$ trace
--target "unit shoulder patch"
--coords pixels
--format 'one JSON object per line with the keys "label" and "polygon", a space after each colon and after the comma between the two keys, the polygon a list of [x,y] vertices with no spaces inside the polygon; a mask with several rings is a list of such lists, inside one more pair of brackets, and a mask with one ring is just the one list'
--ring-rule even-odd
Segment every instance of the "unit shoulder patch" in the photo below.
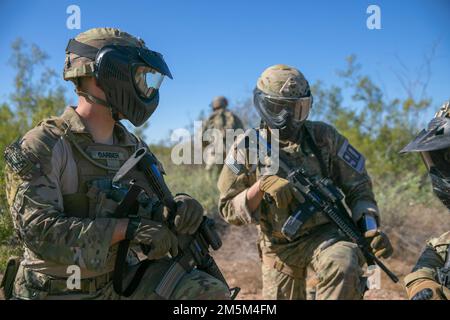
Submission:
{"label": "unit shoulder patch", "polygon": [[359,173],[360,173],[364,170],[365,164],[365,160],[364,156],[355,149],[348,141],[349,140],[345,140],[338,152],[338,157],[340,158],[348,165],[352,168]]}

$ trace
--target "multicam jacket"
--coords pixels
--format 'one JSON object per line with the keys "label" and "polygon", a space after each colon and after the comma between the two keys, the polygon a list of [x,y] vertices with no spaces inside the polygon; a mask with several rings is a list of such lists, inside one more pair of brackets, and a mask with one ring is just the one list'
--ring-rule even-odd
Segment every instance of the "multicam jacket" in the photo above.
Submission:
{"label": "multicam jacket", "polygon": [[[450,230],[438,237],[428,240],[425,248],[418,260],[411,273],[406,276],[404,280],[407,289],[411,288],[421,280],[431,280],[439,283],[439,272],[444,266],[445,262],[449,259],[450,237]],[[450,273],[449,271],[448,277],[450,277]],[[446,292],[450,294],[450,291]]]}
{"label": "multicam jacket", "polygon": [[[81,269],[81,278],[88,278],[107,273],[113,270],[115,255],[118,245],[110,245],[117,220],[112,215],[118,203],[107,196],[111,190],[110,181],[118,169],[142,143],[119,123],[115,127],[113,132],[114,144],[110,145],[95,143],[78,115],[73,108],[69,106],[61,117],[55,117],[43,121],[7,150],[6,185],[7,197],[15,228],[24,246],[24,258],[21,264],[23,268],[37,273],[58,277],[67,277],[67,268],[71,265],[78,265]],[[157,203],[155,199],[149,197],[139,210],[143,214],[158,220],[152,207]],[[140,172],[131,172],[129,179],[145,179]]]}
{"label": "multicam jacket", "polygon": [[[372,189],[371,179],[366,171],[364,157],[350,145],[345,137],[340,134],[331,126],[321,122],[306,121],[297,137],[291,140],[295,142],[280,142],[279,147],[281,153],[292,168],[302,166],[311,177],[322,178],[325,174],[345,193],[345,203],[350,208],[354,221],[358,220],[366,213],[371,213],[379,219],[377,206]],[[324,214],[315,215],[302,226],[299,231],[299,240],[288,242],[281,233],[281,228],[288,217],[298,205],[294,200],[286,210],[278,208],[265,198],[255,212],[250,212],[246,204],[246,195],[248,188],[252,186],[260,176],[261,166],[251,166],[246,158],[245,165],[232,166],[228,159],[238,157],[238,143],[244,138],[244,134],[236,142],[228,155],[227,160],[219,178],[218,187],[220,191],[219,211],[228,223],[239,225],[254,222],[258,223],[265,244],[269,243],[268,247],[263,250],[274,253],[282,258],[286,263],[295,265],[296,261],[293,253],[297,244],[301,239],[301,235],[310,232],[320,225],[326,224],[330,222]],[[307,141],[307,134],[311,138],[316,147],[312,147]],[[323,165],[321,166],[314,149],[319,151]],[[286,172],[280,171],[276,174],[285,178]],[[248,151],[244,151],[245,158]]]}

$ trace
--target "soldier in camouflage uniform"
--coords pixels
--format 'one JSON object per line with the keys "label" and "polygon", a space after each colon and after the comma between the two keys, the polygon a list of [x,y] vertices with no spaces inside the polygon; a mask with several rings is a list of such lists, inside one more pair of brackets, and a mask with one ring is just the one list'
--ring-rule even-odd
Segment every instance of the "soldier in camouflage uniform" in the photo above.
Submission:
{"label": "soldier in camouflage uniform", "polygon": [[[211,143],[205,142],[204,144],[206,156],[205,158],[206,166],[206,170],[213,172],[220,172],[223,166],[223,162],[225,158],[227,149],[226,138],[226,130],[229,129],[235,130],[239,129],[243,129],[243,125],[240,119],[232,112],[227,109],[228,101],[224,96],[218,96],[213,99],[211,105],[213,112],[203,124],[203,133],[207,130],[216,129],[215,131],[211,132],[211,135],[206,134],[205,136],[215,140]],[[220,133],[216,140],[214,133]],[[219,147],[218,138],[222,143],[221,147]],[[221,148],[222,152],[219,152]]]}
{"label": "soldier in camouflage uniform", "polygon": [[[259,231],[259,248],[262,259],[263,295],[265,299],[306,299],[306,271],[309,265],[317,275],[316,299],[362,299],[365,288],[362,267],[366,261],[356,244],[346,241],[334,225],[321,213],[312,217],[300,228],[296,237],[291,242],[281,234],[281,227],[302,200],[286,179],[286,173],[280,170],[276,175],[263,174],[265,160],[253,166],[248,158],[247,146],[243,150],[238,147],[246,135],[241,135],[228,155],[218,181],[218,187],[220,191],[219,210],[227,222],[237,225],[257,223]],[[254,93],[254,103],[263,121],[262,128],[270,128],[259,132],[267,138],[278,130],[279,152],[287,164],[293,167],[302,166],[309,175],[317,178],[329,176],[345,195],[345,202],[350,209],[355,222],[366,222],[373,225],[365,233],[376,256],[387,257],[393,252],[388,237],[373,224],[379,224],[379,214],[372,190],[371,181],[365,169],[363,156],[354,149],[344,137],[328,124],[306,120],[312,105],[312,98],[308,83],[301,72],[294,68],[284,65],[275,65],[265,70],[258,80]]]}
{"label": "soldier in camouflage uniform", "polygon": [[[138,138],[129,132],[118,120],[127,118],[135,127],[143,124],[157,107],[159,95],[158,90],[164,76],[172,76],[161,55],[148,49],[143,41],[117,29],[109,28],[95,28],[82,33],[70,41],[66,51],[64,78],[74,82],[79,99],[78,106],[68,107],[62,116],[44,120],[5,151],[7,196],[15,228],[24,246],[24,255],[14,280],[12,296],[17,299],[124,299],[113,288],[113,273],[118,244],[125,239],[131,240],[136,250],[142,244],[151,247],[148,256],[151,262],[137,288],[128,299],[158,299],[155,288],[179,251],[176,234],[193,234],[202,220],[203,208],[196,200],[186,195],[177,195],[175,199],[178,205],[174,222],[175,230],[168,228],[163,207],[148,185],[142,172],[133,168],[118,186],[126,191],[132,179],[147,192],[140,195],[138,216],[118,219],[113,215],[119,200],[113,197],[116,186],[112,186],[111,180],[121,166],[138,148],[147,146]],[[176,286],[170,299],[229,299],[229,290],[223,283],[201,271],[195,269],[184,274]],[[131,279],[143,253],[129,250],[125,279]],[[80,269],[80,282],[70,287],[67,280],[73,273],[72,265]]]}
{"label": "soldier in camouflage uniform", "polygon": [[[441,108],[425,130],[422,130],[416,138],[401,151],[401,153],[412,152],[418,152],[420,153],[429,173],[432,183],[434,193],[449,210],[450,208],[450,102],[446,102]],[[419,258],[411,273],[406,276],[404,280],[408,297],[413,300],[450,300],[450,230],[440,236],[431,239],[427,241],[426,247]]]}

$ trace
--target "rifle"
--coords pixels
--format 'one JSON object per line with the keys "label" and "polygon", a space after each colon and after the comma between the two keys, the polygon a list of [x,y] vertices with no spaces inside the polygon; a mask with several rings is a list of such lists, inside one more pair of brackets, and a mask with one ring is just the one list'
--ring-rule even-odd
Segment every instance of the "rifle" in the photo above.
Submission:
{"label": "rifle", "polygon": [[[292,241],[300,228],[310,217],[321,212],[325,214],[338,228],[348,239],[357,244],[364,256],[368,265],[378,265],[395,284],[399,281],[398,277],[391,271],[373,254],[365,237],[358,227],[351,218],[349,213],[343,203],[344,195],[341,190],[337,188],[329,178],[315,179],[308,178],[304,168],[292,169],[278,156],[280,168],[287,173],[287,179],[296,191],[297,191],[304,197],[305,201],[291,214],[282,227],[282,233],[288,240]],[[258,134],[258,138],[264,141],[264,145],[270,150],[271,146]]]}
{"label": "rifle", "polygon": [[[160,297],[168,300],[178,282],[186,272],[190,272],[192,269],[196,268],[205,272],[226,284],[230,291],[231,295],[231,299],[235,299],[241,288],[229,288],[227,282],[213,258],[209,253],[210,246],[213,250],[218,250],[222,245],[220,237],[216,231],[214,225],[214,220],[205,216],[196,232],[192,235],[183,235],[177,234],[179,249],[178,255],[172,259],[172,264],[161,280],[155,291]],[[175,217],[177,208],[177,204],[171,192],[165,182],[163,176],[158,167],[158,163],[155,157],[144,148],[139,148],[119,170],[113,180],[113,184],[121,179],[135,166],[144,173],[150,186],[163,205],[167,208],[169,213],[167,221],[171,230],[174,231],[173,221]],[[116,292],[120,292],[130,295],[138,285],[143,275],[149,260],[145,260],[137,270],[134,278],[130,283],[126,290],[122,290],[122,276],[118,277],[114,284]],[[122,207],[133,207],[125,197],[119,205],[118,210]],[[129,194],[136,199],[136,184],[131,183]],[[115,261],[119,276],[122,274],[121,268],[118,264],[119,256],[118,252],[118,260]],[[150,248],[142,247],[144,253],[148,254]]]}

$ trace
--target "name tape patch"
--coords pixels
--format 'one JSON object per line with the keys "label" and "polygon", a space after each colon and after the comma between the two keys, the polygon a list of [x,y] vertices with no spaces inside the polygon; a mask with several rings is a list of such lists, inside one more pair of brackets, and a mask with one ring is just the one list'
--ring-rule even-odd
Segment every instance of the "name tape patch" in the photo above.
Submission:
{"label": "name tape patch", "polygon": [[351,146],[347,140],[345,140],[338,153],[338,157],[339,157],[347,164],[352,168],[359,173],[360,173],[364,170],[365,164],[365,160],[364,156],[360,153],[352,146]]}
{"label": "name tape patch", "polygon": [[91,151],[91,156],[93,159],[100,160],[125,160],[125,156],[124,153],[120,152],[102,151]]}

